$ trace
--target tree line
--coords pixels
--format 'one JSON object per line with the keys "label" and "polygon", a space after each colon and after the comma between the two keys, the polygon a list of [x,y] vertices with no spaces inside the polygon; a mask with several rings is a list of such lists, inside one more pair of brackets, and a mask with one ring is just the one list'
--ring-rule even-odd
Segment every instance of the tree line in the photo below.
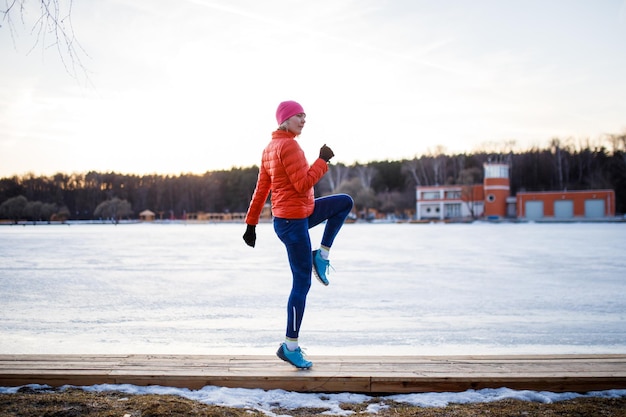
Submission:
{"label": "tree line", "polygon": [[[545,191],[607,189],[616,190],[616,213],[626,213],[626,134],[609,136],[607,145],[576,147],[568,141],[553,139],[548,146],[520,152],[497,150],[447,155],[443,147],[416,158],[394,161],[375,161],[364,164],[331,164],[329,171],[316,186],[316,196],[344,192],[353,196],[357,213],[365,212],[369,209],[402,217],[415,210],[415,187],[432,185],[475,184],[483,181],[483,164],[487,162],[509,163],[512,195],[520,191]],[[0,219],[40,221],[60,220],[129,219],[137,218],[141,211],[148,209],[164,219],[180,219],[193,212],[234,213],[246,211],[257,179],[258,166],[251,166],[196,174],[166,175],[139,175],[110,172],[60,173],[50,176],[39,176],[28,174],[0,179]]]}

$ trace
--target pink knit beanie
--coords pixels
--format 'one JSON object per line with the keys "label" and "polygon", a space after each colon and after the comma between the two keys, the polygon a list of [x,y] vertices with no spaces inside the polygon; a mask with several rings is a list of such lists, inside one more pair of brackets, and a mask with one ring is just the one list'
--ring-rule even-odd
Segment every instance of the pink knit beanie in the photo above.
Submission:
{"label": "pink knit beanie", "polygon": [[303,107],[298,103],[294,101],[285,101],[280,103],[277,109],[276,114],[276,118],[279,125],[281,125],[284,121],[297,114],[304,113]]}

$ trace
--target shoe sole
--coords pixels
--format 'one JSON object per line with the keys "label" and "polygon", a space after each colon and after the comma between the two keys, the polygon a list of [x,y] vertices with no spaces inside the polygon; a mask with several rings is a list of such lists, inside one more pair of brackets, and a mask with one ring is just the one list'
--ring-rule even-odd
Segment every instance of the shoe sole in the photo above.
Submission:
{"label": "shoe sole", "polygon": [[315,267],[313,267],[313,271],[314,275],[320,283],[324,285],[324,286],[328,286],[329,284],[329,282],[327,280],[326,282],[323,280],[322,279],[318,273]]}
{"label": "shoe sole", "polygon": [[[312,266],[313,273],[316,278],[319,282],[325,286],[328,286],[329,284],[328,280],[324,281],[320,276],[315,266],[315,262],[313,259],[313,268]],[[317,251],[313,251],[313,254],[315,254],[319,251],[315,250]]]}
{"label": "shoe sole", "polygon": [[290,361],[285,355],[284,356],[282,345],[276,353],[278,357],[282,360],[299,369],[309,369],[312,367],[312,363],[308,366],[298,366]]}

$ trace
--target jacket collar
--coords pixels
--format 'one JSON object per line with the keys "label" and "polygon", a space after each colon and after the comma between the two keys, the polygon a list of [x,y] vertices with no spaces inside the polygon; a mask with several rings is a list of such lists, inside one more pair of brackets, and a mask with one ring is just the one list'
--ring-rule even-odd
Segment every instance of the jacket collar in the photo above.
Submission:
{"label": "jacket collar", "polygon": [[296,135],[289,131],[282,130],[276,129],[272,134],[272,139],[291,139],[295,138]]}

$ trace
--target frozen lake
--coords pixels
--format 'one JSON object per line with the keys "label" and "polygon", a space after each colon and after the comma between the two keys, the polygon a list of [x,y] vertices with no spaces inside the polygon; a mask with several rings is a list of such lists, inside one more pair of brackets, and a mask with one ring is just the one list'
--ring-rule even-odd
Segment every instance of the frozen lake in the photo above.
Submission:
{"label": "frozen lake", "polygon": [[[626,353],[626,287],[625,270],[626,224],[494,224],[346,224],[331,252],[330,286],[325,287],[314,280],[299,340],[310,356],[333,354],[447,355],[452,354]],[[284,247],[276,237],[270,224],[259,225],[256,249],[248,248],[241,238],[245,228],[243,224],[134,224],[108,225],[0,226],[0,353],[160,353],[183,354],[273,354],[284,337],[286,303],[291,279]],[[314,247],[319,246],[320,227],[311,231]]]}

